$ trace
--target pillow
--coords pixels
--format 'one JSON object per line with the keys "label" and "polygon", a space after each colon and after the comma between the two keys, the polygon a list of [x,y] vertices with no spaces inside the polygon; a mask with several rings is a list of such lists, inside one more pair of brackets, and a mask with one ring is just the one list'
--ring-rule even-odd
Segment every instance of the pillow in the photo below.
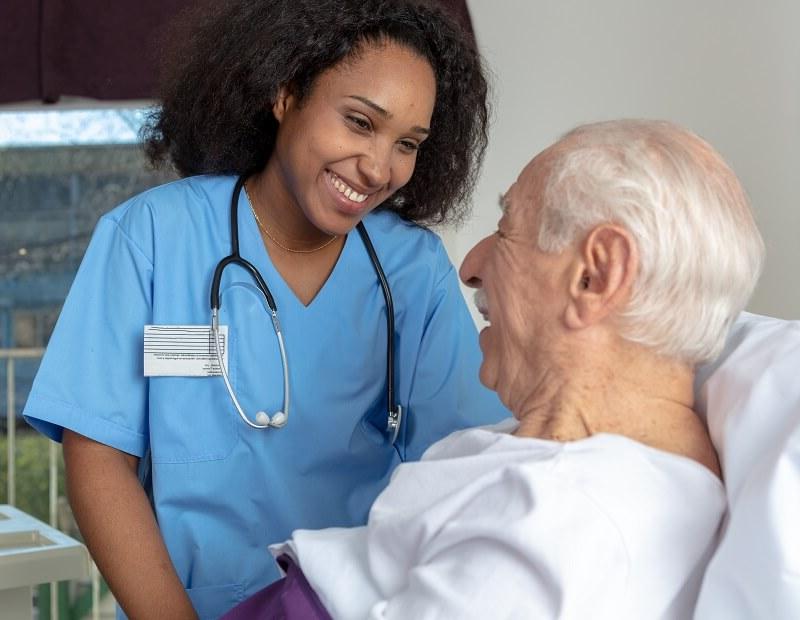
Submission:
{"label": "pillow", "polygon": [[706,418],[712,439],[720,457],[728,501],[728,510],[718,546],[706,570],[695,613],[696,619],[781,618],[800,618],[800,321],[788,321],[743,313],[732,328],[723,353],[714,363],[698,368],[696,387],[696,407]]}

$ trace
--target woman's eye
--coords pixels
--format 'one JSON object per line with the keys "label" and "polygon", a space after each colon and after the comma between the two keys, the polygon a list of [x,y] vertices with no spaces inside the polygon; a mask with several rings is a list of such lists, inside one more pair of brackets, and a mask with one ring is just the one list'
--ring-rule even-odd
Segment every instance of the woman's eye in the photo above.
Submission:
{"label": "woman's eye", "polygon": [[349,115],[347,118],[348,122],[354,126],[358,129],[364,131],[369,131],[371,128],[371,123],[366,119],[362,117]]}
{"label": "woman's eye", "polygon": [[406,152],[411,153],[418,151],[419,147],[418,143],[408,140],[400,140],[399,143],[401,149]]}

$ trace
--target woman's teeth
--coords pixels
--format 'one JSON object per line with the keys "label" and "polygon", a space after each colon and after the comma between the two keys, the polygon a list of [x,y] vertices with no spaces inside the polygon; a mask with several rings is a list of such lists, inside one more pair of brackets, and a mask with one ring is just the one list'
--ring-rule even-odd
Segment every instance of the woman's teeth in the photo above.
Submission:
{"label": "woman's teeth", "polygon": [[359,193],[346,184],[338,177],[331,172],[332,184],[334,188],[350,200],[357,203],[362,203],[367,199],[368,195]]}

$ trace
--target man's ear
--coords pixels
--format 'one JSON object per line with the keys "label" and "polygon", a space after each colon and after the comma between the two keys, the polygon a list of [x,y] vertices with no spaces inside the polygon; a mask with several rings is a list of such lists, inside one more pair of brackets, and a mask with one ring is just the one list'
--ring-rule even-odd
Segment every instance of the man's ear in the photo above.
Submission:
{"label": "man's ear", "polygon": [[567,326],[574,329],[580,329],[600,322],[608,316],[621,310],[627,304],[638,271],[639,263],[638,248],[630,232],[618,225],[602,224],[591,230],[585,238],[573,263],[570,268],[569,293],[569,300],[565,316]]}
{"label": "man's ear", "polygon": [[288,109],[294,102],[294,96],[288,85],[282,85],[279,89],[277,96],[272,107],[273,115],[279,124],[282,122]]}

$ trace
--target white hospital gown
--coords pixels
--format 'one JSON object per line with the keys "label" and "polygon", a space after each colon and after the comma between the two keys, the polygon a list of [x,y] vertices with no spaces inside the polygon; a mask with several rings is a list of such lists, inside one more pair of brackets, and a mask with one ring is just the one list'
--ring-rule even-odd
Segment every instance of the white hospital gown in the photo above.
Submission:
{"label": "white hospital gown", "polygon": [[516,424],[511,420],[498,426],[457,432],[433,445],[419,462],[402,464],[374,504],[366,527],[296,531],[290,541],[272,547],[273,554],[291,554],[333,618],[461,619],[600,618],[689,618],[692,611],[706,562],[712,553],[725,504],[723,485],[710,471],[692,460],[651,448],[618,435],[598,435],[568,444],[509,435]]}

